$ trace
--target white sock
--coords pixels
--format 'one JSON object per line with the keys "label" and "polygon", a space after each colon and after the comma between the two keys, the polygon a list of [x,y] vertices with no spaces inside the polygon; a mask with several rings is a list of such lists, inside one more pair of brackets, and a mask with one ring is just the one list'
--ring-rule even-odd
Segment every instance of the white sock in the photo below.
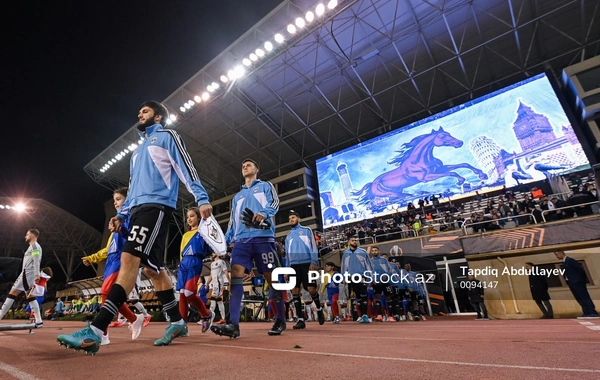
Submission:
{"label": "white sock", "polygon": [[217,302],[221,316],[221,319],[225,319],[225,309],[224,302],[222,301]]}
{"label": "white sock", "polygon": [[42,323],[42,318],[39,305],[36,300],[32,300],[34,301],[29,302],[29,304],[33,313],[34,313],[35,319],[35,323]]}
{"label": "white sock", "polygon": [[94,326],[90,324],[91,325],[89,325],[93,332],[101,339],[104,333],[103,331]]}
{"label": "white sock", "polygon": [[118,313],[117,320],[118,322],[123,323],[123,324],[127,322],[126,318],[120,313]]}
{"label": "white sock", "polygon": [[182,319],[176,322],[172,322],[171,324],[176,325],[184,325],[185,323],[186,322]]}
{"label": "white sock", "polygon": [[145,318],[149,315],[147,311],[141,302],[138,301],[134,306],[138,311],[139,313],[143,314],[144,318]]}
{"label": "white sock", "polygon": [[210,304],[210,311],[214,313],[215,310],[217,305],[216,306],[217,302],[213,300],[212,300]]}
{"label": "white sock", "polygon": [[15,300],[12,298],[6,298],[6,299],[0,310],[0,321],[6,315],[12,306]]}

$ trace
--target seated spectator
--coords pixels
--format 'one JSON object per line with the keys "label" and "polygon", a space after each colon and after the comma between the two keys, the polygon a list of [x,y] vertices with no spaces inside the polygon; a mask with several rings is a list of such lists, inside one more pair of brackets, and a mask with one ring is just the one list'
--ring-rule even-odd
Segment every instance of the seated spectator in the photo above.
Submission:
{"label": "seated spectator", "polygon": [[[566,203],[570,206],[575,206],[593,202],[598,201],[589,191],[583,192],[580,191],[579,187],[572,187],[573,193],[568,199]],[[575,213],[579,216],[583,216],[594,215],[590,204],[573,208]]]}

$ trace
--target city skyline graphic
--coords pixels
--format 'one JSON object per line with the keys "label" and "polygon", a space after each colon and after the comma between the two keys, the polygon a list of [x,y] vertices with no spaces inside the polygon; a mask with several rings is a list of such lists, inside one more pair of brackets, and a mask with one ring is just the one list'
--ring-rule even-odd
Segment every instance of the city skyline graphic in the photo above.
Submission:
{"label": "city skyline graphic", "polygon": [[324,221],[330,225],[391,211],[392,207],[405,207],[407,202],[433,194],[455,195],[473,193],[477,190],[484,191],[504,185],[508,187],[539,180],[565,171],[590,166],[546,75],[542,74],[432,117],[328,156],[317,161],[317,172]]}

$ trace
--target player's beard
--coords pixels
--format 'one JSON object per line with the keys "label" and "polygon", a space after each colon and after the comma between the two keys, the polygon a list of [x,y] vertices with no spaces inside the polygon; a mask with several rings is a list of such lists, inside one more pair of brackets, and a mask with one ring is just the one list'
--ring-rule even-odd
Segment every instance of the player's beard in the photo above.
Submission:
{"label": "player's beard", "polygon": [[154,121],[154,119],[147,119],[142,125],[141,121],[137,126],[137,129],[142,132],[145,132],[147,127],[148,127],[155,124]]}

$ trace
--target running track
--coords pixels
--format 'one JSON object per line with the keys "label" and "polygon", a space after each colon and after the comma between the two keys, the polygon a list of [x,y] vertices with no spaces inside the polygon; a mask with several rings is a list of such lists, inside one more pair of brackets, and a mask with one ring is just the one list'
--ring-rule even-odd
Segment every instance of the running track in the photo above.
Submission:
{"label": "running track", "polygon": [[[199,324],[190,325],[190,337],[176,339],[171,346],[155,347],[151,343],[162,334],[167,324],[154,322],[144,329],[139,339],[133,343],[125,327],[110,330],[111,345],[100,349],[95,357],[59,347],[55,335],[83,328],[85,323],[45,321],[45,327],[30,335],[25,331],[0,331],[0,379],[82,379],[86,378],[105,379],[125,378],[140,379],[214,378],[219,379],[302,379],[311,378],[334,379],[390,379],[403,378],[416,379],[600,379],[600,320],[583,321],[572,319],[510,321],[506,320],[475,321],[471,318],[440,317],[418,322],[379,323],[363,324],[348,322],[339,325],[310,323],[305,331],[293,331],[291,322],[282,336],[272,337],[266,335],[271,323],[242,323],[241,336],[237,341],[217,336],[210,332],[202,335]],[[121,373],[110,372],[112,367]]]}

